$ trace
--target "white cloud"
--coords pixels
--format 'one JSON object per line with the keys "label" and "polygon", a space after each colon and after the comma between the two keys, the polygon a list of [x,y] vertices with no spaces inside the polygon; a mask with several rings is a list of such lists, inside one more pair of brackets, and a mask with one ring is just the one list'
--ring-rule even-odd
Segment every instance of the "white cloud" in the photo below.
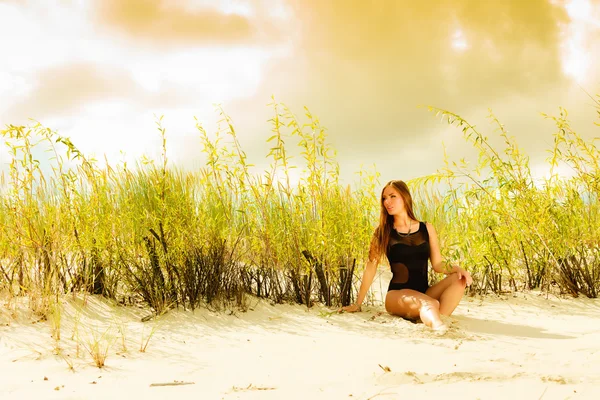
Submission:
{"label": "white cloud", "polygon": [[[94,66],[123,78],[128,73],[140,90],[125,90],[113,99],[103,99],[102,90],[98,96],[80,96],[82,102],[68,115],[44,115],[42,123],[68,137],[85,153],[93,153],[99,158],[106,156],[111,160],[122,160],[121,150],[131,162],[142,154],[160,155],[158,135],[155,124],[155,116],[164,114],[169,136],[172,161],[177,162],[196,155],[200,145],[193,121],[194,114],[209,127],[218,119],[212,104],[252,96],[260,84],[265,66],[270,58],[282,54],[286,49],[263,49],[256,47],[181,47],[158,50],[147,45],[141,45],[93,25],[90,2],[54,2],[25,6],[0,4],[0,44],[3,52],[11,55],[0,62],[0,114],[4,123],[15,121],[16,117],[7,114],[16,105],[23,105],[20,110],[34,118],[40,118],[40,99],[35,97],[35,90],[40,85],[47,87],[53,77],[44,72],[54,69],[58,72],[80,64]],[[231,12],[243,13],[246,2],[223,2]],[[100,74],[86,74],[88,79],[113,76]],[[77,88],[68,90],[77,99]],[[89,87],[94,87],[94,82],[85,82]],[[191,142],[198,144],[189,148]]]}
{"label": "white cloud", "polygon": [[453,33],[452,38],[451,45],[454,50],[462,52],[468,50],[470,47],[464,34],[462,30],[458,29]]}
{"label": "white cloud", "polygon": [[571,21],[567,25],[563,27],[562,56],[562,65],[564,73],[580,84],[586,84],[596,78],[591,67],[599,60],[598,55],[600,48],[597,40],[589,40],[592,38],[597,38],[600,34],[600,5],[591,3],[589,0],[571,0],[564,6]]}
{"label": "white cloud", "polygon": [[250,96],[255,92],[262,78],[262,70],[269,57],[265,51],[256,49],[238,48],[225,49],[211,48],[191,48],[160,56],[148,54],[142,54],[133,57],[131,61],[122,66],[132,74],[133,79],[145,89],[152,92],[157,92],[162,87],[170,87],[177,88],[181,93],[208,99],[213,102],[220,102],[233,98]]}

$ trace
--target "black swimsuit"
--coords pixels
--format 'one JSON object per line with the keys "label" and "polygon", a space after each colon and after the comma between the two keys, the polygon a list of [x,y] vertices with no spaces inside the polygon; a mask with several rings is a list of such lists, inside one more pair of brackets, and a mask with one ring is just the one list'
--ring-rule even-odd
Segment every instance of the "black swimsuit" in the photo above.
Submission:
{"label": "black swimsuit", "polygon": [[388,259],[393,275],[389,285],[388,290],[412,289],[424,293],[429,288],[428,279],[428,260],[430,255],[429,236],[425,222],[419,222],[419,229],[409,234],[401,234],[392,229],[386,255]]}

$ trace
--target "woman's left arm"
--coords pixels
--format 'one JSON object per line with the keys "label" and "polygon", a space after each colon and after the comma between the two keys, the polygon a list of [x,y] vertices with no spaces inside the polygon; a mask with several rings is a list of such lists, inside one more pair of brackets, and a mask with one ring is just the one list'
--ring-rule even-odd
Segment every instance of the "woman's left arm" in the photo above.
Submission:
{"label": "woman's left arm", "polygon": [[456,265],[448,265],[449,263],[442,259],[439,242],[436,230],[431,223],[427,222],[426,225],[429,234],[430,252],[430,260],[434,271],[448,275],[453,273],[457,273],[459,279],[465,278],[468,286],[473,282],[469,272]]}

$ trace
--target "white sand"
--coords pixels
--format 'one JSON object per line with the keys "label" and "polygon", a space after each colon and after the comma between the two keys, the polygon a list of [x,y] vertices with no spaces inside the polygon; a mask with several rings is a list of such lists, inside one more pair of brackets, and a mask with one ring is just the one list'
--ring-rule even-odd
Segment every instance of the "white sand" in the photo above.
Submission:
{"label": "white sand", "polygon": [[[450,320],[452,325],[446,336],[438,337],[422,324],[416,324],[385,314],[383,306],[372,306],[357,314],[329,314],[330,310],[318,305],[311,309],[294,305],[271,305],[265,301],[251,300],[252,310],[227,315],[204,310],[170,312],[157,321],[142,323],[139,319],[148,312],[132,307],[117,307],[98,297],[78,298],[64,297],[61,323],[60,355],[55,354],[56,341],[51,337],[51,321],[37,322],[23,305],[0,303],[0,399],[119,399],[123,398],[158,399],[170,398],[185,399],[382,399],[386,398],[533,399],[600,399],[600,300],[562,299],[529,293],[501,297],[465,298]],[[81,346],[77,356],[76,324],[81,345],[109,329],[100,343],[112,342],[104,369],[94,367],[90,354]],[[157,327],[144,354],[139,351],[141,340],[148,337],[152,327]],[[194,382],[190,385],[155,387],[149,385],[176,381]],[[119,327],[124,330],[126,350],[123,346]]]}

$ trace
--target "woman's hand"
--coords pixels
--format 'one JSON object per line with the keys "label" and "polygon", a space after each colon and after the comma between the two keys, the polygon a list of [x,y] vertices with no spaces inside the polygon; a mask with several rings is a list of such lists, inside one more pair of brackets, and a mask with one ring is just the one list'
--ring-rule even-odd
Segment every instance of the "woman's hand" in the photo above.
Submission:
{"label": "woman's hand", "polygon": [[361,311],[361,307],[355,304],[351,304],[351,305],[343,307],[338,310],[338,312],[347,312],[351,313],[355,312],[359,312]]}
{"label": "woman's hand", "polygon": [[469,272],[457,266],[455,268],[455,272],[457,273],[459,280],[464,278],[466,281],[466,285],[469,286],[472,284],[472,278]]}

